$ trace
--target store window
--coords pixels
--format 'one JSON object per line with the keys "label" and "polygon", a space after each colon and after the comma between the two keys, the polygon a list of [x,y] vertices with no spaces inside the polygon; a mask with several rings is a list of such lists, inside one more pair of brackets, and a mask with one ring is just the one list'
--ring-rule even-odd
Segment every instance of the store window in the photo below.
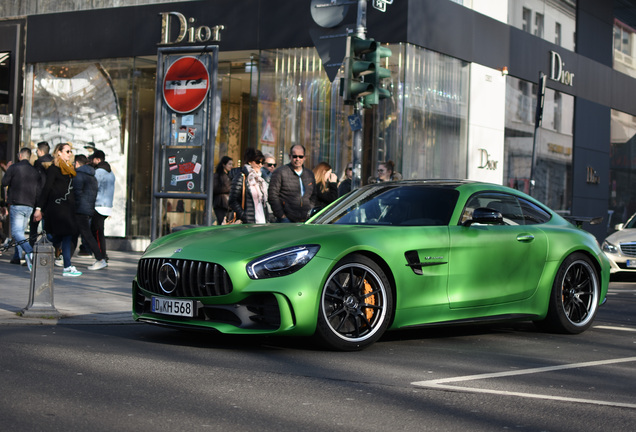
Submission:
{"label": "store window", "polygon": [[467,138],[468,82],[469,66],[466,62],[412,45],[405,45],[403,71],[404,81],[399,84],[400,108],[396,113],[398,122],[401,126],[402,140],[384,140],[384,142],[395,143],[395,147],[387,146],[385,157],[389,158],[399,151],[398,160],[402,161],[404,178],[465,178],[467,174]]}
{"label": "store window", "polygon": [[256,135],[252,140],[262,152],[272,154],[280,165],[288,163],[289,150],[292,144],[302,144],[306,149],[305,167],[311,168],[320,162],[324,161],[330,164],[334,172],[341,173],[351,157],[351,133],[346,116],[350,114],[351,108],[344,106],[342,98],[339,94],[339,81],[337,77],[332,84],[325,73],[319,56],[315,48],[297,48],[261,52],[259,64],[260,70]]}
{"label": "store window", "polygon": [[[376,169],[379,162],[393,161],[398,172],[405,178],[454,178],[466,176],[466,132],[468,81],[468,63],[409,44],[390,45],[392,53],[385,65],[393,74],[384,84],[391,92],[391,97],[380,101],[378,105],[364,110],[364,129],[362,185],[378,174]],[[303,144],[307,150],[306,166],[312,167],[322,161],[327,161],[340,176],[352,156],[352,134],[347,117],[352,114],[352,106],[343,105],[338,75],[333,83],[329,82],[314,48],[262,51],[259,62],[260,72],[257,129],[256,139],[259,147],[264,153],[273,153],[279,163],[287,163],[287,153],[292,144]]]}
{"label": "store window", "polygon": [[[518,189],[530,194],[561,214],[568,215],[571,209],[572,185],[572,155],[574,99],[571,95],[560,93],[548,88],[545,96],[542,126],[535,131],[534,116],[536,105],[536,84],[520,80],[513,77],[508,77],[506,93],[506,120],[504,154],[504,180],[508,186]],[[534,166],[532,162],[533,149],[535,155]]]}
{"label": "store window", "polygon": [[516,0],[508,2],[508,24],[545,40],[556,43],[557,45],[575,52],[576,16],[577,0]]}
{"label": "store window", "polygon": [[610,164],[610,192],[608,234],[614,231],[617,224],[626,222],[628,218],[636,212],[636,192],[633,186],[636,182],[636,117],[616,110],[612,110],[611,121]]}
{"label": "store window", "polygon": [[[8,116],[11,112],[9,104],[10,84],[10,74],[11,56],[9,52],[0,52],[0,116]],[[5,163],[10,159],[9,150],[9,122],[7,118],[6,120],[0,120],[0,162]],[[4,189],[0,194],[0,200],[4,200]],[[0,171],[0,177],[2,174],[1,169]]]}
{"label": "store window", "polygon": [[[149,70],[136,69],[134,59],[110,59],[101,61],[53,63],[30,65],[27,70],[27,85],[25,95],[25,114],[24,141],[33,147],[40,141],[47,141],[53,149],[60,142],[70,142],[75,154],[89,155],[91,150],[86,147],[91,143],[98,149],[103,151],[116,178],[113,214],[106,221],[105,232],[108,236],[125,237],[131,219],[127,217],[129,198],[128,185],[151,183],[145,178],[152,164],[152,152],[149,147],[137,155],[141,160],[148,159],[144,166],[148,168],[130,172],[134,179],[129,179],[128,163],[129,149],[139,150],[144,143],[137,140],[141,137],[150,140],[147,144],[151,144],[152,134],[152,120],[154,103],[150,104],[142,98],[143,93],[137,84],[133,84],[133,76],[143,77],[145,71],[154,82],[154,68]],[[145,134],[135,128],[143,125],[144,115],[151,132]],[[134,220],[135,224],[150,222],[141,212]],[[130,146],[131,139],[135,145]]]}

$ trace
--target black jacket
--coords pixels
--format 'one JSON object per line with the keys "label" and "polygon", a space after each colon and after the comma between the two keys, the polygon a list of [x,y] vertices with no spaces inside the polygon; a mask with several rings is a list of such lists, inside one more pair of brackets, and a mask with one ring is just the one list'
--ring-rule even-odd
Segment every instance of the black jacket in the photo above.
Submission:
{"label": "black jacket", "polygon": [[[229,197],[229,208],[236,213],[238,218],[244,223],[256,223],[254,202],[251,191],[247,182],[248,170],[243,166],[239,175],[235,175],[233,179]],[[265,219],[267,222],[269,219],[267,207],[264,202],[263,207]],[[243,189],[245,193],[244,198],[245,203],[243,208]]]}
{"label": "black jacket", "polygon": [[337,183],[333,182],[327,182],[327,190],[322,192],[320,186],[316,186],[317,191],[316,196],[315,207],[321,208],[325,207],[334,201],[339,197],[338,192]]}
{"label": "black jacket", "polygon": [[73,190],[75,198],[76,209],[76,213],[91,216],[95,213],[95,205],[98,189],[98,183],[95,177],[95,169],[89,165],[83,165],[76,169],[76,176],[73,181]]}
{"label": "black jacket", "polygon": [[44,228],[47,233],[63,236],[76,234],[77,230],[77,226],[75,222],[75,201],[73,191],[73,178],[70,174],[65,176],[57,165],[52,164],[46,169],[47,177],[45,185],[37,201],[36,206],[41,208],[43,214]]}
{"label": "black jacket", "polygon": [[31,207],[35,206],[37,197],[41,189],[40,176],[36,168],[31,165],[28,160],[23,159],[9,166],[2,180],[2,187],[9,186],[7,201],[8,205],[22,205]]}
{"label": "black jacket", "polygon": [[286,217],[293,222],[304,222],[308,217],[309,213],[313,207],[316,200],[316,195],[315,178],[312,171],[304,168],[300,177],[304,186],[304,193],[301,197],[301,189],[298,175],[294,170],[291,164],[287,164],[276,169],[273,173],[270,182],[268,192],[268,198],[272,211],[278,220]]}
{"label": "black jacket", "polygon": [[213,207],[216,208],[229,209],[229,196],[232,182],[230,177],[226,172],[218,173],[218,172],[214,174],[213,180]]}

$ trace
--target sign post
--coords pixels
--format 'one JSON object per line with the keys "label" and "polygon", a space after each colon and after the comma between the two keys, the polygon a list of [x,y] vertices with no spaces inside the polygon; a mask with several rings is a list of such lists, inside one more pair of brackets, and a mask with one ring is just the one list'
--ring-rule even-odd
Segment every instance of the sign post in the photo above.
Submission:
{"label": "sign post", "polygon": [[205,201],[203,220],[204,225],[212,225],[213,221],[212,193],[213,189],[214,153],[216,138],[215,112],[219,109],[216,98],[216,78],[218,66],[218,46],[199,47],[190,45],[189,47],[166,47],[158,49],[156,102],[155,100],[155,128],[153,190],[152,208],[151,213],[152,223],[151,240],[155,239],[159,236],[163,218],[161,199],[196,199]]}

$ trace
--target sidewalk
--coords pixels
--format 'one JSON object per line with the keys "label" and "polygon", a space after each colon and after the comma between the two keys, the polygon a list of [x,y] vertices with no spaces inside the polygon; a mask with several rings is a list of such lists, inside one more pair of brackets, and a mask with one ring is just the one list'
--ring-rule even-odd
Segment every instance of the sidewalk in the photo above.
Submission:
{"label": "sidewalk", "polygon": [[94,262],[94,258],[74,256],[71,263],[84,274],[78,277],[62,277],[62,268],[55,266],[53,286],[53,305],[62,316],[58,319],[24,317],[17,315],[29,304],[30,274],[26,266],[10,264],[13,252],[12,248],[0,255],[0,326],[6,325],[43,324],[47,325],[66,324],[113,324],[134,323],[131,312],[131,286],[141,252],[109,251],[109,264],[107,268],[95,271],[86,268]]}

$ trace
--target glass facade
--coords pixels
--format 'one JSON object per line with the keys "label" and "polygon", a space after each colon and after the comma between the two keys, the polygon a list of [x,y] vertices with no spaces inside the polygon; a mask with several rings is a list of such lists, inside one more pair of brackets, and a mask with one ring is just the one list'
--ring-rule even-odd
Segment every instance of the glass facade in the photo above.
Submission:
{"label": "glass facade", "polygon": [[[71,142],[76,153],[86,153],[84,146],[91,141],[104,152],[117,177],[115,214],[107,222],[106,235],[124,237],[148,237],[152,230],[151,216],[156,57],[98,60],[28,65],[26,77],[24,141],[34,147],[38,141],[48,141],[52,146],[60,142]],[[221,53],[218,70],[217,92],[221,105],[216,141],[214,145],[215,163],[224,155],[230,155],[238,166],[246,147],[255,147],[274,156],[278,164],[288,163],[288,150],[292,144],[303,144],[307,150],[306,166],[311,168],[322,161],[328,162],[337,173],[342,173],[351,156],[352,133],[347,118],[353,111],[352,107],[343,105],[339,92],[340,80],[329,81],[314,47],[259,52],[258,56],[247,53]],[[464,62],[408,44],[390,46],[393,54],[385,65],[393,74],[386,84],[393,94],[373,108],[365,110],[362,183],[375,174],[377,164],[386,160],[393,160],[397,170],[406,178],[460,178],[466,176],[468,64]],[[162,199],[161,233],[166,233],[176,226],[202,223],[203,204],[201,200],[182,200]]]}
{"label": "glass facade", "polygon": [[[508,76],[506,94],[506,122],[504,152],[504,180],[506,185],[529,193],[553,209],[564,215],[570,214],[572,195],[572,165],[574,100],[572,96],[546,88],[542,125],[535,130],[535,112],[537,100],[536,84]],[[535,156],[533,169],[532,163],[533,148]],[[532,177],[535,181],[534,187],[531,182]]]}

